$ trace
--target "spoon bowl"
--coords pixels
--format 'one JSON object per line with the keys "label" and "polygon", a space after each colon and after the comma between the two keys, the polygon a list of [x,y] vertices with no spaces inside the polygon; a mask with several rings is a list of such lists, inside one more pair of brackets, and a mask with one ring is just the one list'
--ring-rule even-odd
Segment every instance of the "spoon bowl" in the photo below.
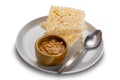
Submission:
{"label": "spoon bowl", "polygon": [[101,41],[102,37],[102,32],[99,30],[97,30],[93,32],[87,36],[84,43],[84,47],[88,49],[92,49],[97,47]]}

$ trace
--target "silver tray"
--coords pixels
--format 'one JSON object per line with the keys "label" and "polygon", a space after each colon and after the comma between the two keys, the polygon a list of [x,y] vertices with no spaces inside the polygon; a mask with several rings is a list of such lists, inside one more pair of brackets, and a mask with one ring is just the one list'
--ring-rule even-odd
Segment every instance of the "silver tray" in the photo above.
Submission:
{"label": "silver tray", "polygon": [[[61,64],[57,66],[48,67],[44,66],[41,65],[37,63],[37,60],[35,56],[34,45],[35,41],[44,34],[45,31],[41,28],[40,27],[40,23],[46,20],[47,16],[43,16],[45,17],[41,17],[30,22],[23,27],[19,33],[16,41],[16,47],[18,51],[20,56],[21,56],[23,60],[32,66],[38,69],[39,70],[40,70],[51,73],[57,73],[57,72],[62,65],[66,62],[69,57],[66,57],[66,61],[65,59],[64,62]],[[100,45],[99,44],[98,48],[88,51],[82,59],[83,60],[78,61],[80,60],[78,60],[74,67],[70,68],[72,69],[65,70],[62,74],[66,74],[79,72],[84,70],[90,67],[96,63],[101,57],[103,54],[103,40]],[[88,30],[87,28],[86,32],[83,33],[84,36],[83,41],[84,39],[86,36],[86,35],[95,30],[95,29],[92,25],[87,22],[86,23],[88,27]],[[72,48],[71,50],[74,52],[74,51]],[[71,56],[70,54],[69,56]]]}

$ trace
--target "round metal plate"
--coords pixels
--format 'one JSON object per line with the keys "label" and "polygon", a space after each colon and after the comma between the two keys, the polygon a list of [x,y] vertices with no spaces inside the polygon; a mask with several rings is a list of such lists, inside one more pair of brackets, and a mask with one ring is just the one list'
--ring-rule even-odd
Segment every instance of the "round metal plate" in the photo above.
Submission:
{"label": "round metal plate", "polygon": [[[57,72],[59,69],[63,64],[61,64],[57,66],[49,67],[43,66],[37,63],[37,60],[35,56],[34,45],[35,41],[44,34],[45,31],[40,27],[40,23],[46,20],[47,16],[43,17],[41,17],[30,22],[22,28],[18,35],[16,43],[16,46],[20,56],[21,56],[23,60],[32,66],[38,69],[39,70],[40,70],[51,73],[57,73]],[[99,60],[103,53],[103,40],[100,45],[99,44],[98,48],[88,51],[82,59],[83,60],[78,61],[74,67],[72,67],[72,69],[67,70],[62,73],[65,74],[66,74],[78,72],[86,69],[90,67],[94,64]],[[93,26],[86,22],[86,23],[88,27],[88,30],[87,28],[86,32],[83,33],[84,37],[83,40],[86,36],[86,35],[95,30],[95,28]],[[66,60],[63,62],[64,64]],[[65,58],[67,59],[68,57]]]}

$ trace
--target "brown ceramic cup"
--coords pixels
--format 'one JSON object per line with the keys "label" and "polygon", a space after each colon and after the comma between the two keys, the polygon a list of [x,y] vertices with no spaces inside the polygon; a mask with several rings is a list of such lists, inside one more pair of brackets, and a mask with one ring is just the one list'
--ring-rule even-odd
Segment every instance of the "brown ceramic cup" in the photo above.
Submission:
{"label": "brown ceramic cup", "polygon": [[[43,36],[36,40],[35,45],[35,53],[38,63],[39,63],[46,66],[55,66],[61,63],[63,63],[61,62],[65,59],[68,48],[66,41],[62,38],[56,35],[43,35]],[[64,49],[62,52],[56,55],[47,54],[39,49],[39,47],[40,47],[42,42],[45,40],[49,40],[50,39],[55,39],[63,42],[65,48]]]}

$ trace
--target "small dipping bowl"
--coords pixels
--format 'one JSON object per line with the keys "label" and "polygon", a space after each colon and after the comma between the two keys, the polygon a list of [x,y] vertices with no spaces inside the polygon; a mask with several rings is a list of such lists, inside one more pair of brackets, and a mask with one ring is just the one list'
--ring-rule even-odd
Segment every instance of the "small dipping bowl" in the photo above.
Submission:
{"label": "small dipping bowl", "polygon": [[[38,63],[39,63],[45,66],[55,66],[61,63],[62,63],[66,56],[68,48],[66,41],[62,38],[57,35],[43,35],[43,36],[36,40],[35,45],[35,53]],[[51,40],[51,39],[56,40],[58,42],[62,42],[63,47],[64,45],[64,49],[62,49],[62,51],[60,53],[54,54],[55,53],[51,54],[53,53],[49,54],[48,55],[47,51],[45,53],[46,47],[42,48],[43,49],[45,49],[45,50],[43,51],[39,49],[41,48],[40,47],[42,47],[42,44],[44,46],[43,42]],[[51,48],[53,47],[47,46],[49,49],[49,47]],[[56,46],[55,48],[57,48]]]}

